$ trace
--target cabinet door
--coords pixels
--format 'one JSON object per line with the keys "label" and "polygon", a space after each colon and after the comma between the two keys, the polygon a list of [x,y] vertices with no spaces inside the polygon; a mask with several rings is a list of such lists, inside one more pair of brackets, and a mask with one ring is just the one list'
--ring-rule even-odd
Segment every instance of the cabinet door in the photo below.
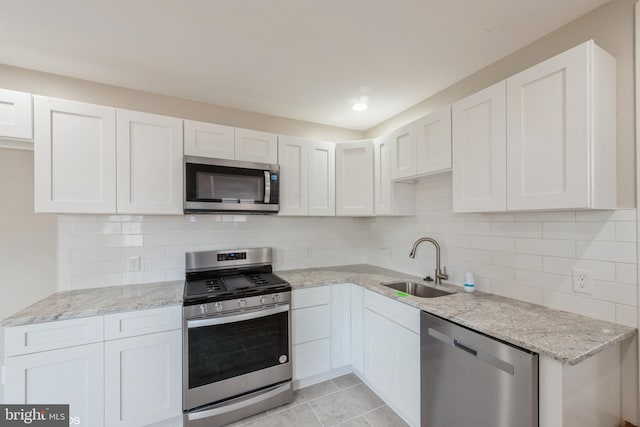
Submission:
{"label": "cabinet door", "polygon": [[415,183],[392,182],[391,173],[391,147],[389,136],[384,136],[374,140],[374,213],[376,216],[389,215],[415,215]]}
{"label": "cabinet door", "polygon": [[316,216],[334,216],[336,212],[335,206],[335,144],[332,143],[315,141],[311,143],[309,154],[309,215]]}
{"label": "cabinet door", "polygon": [[325,373],[330,371],[330,338],[323,339],[293,346],[292,350],[293,376],[294,381]]}
{"label": "cabinet door", "polygon": [[506,210],[506,147],[505,82],[503,81],[453,104],[452,109],[453,137],[453,212],[485,212]]}
{"label": "cabinet door", "polygon": [[364,289],[360,286],[355,284],[351,284],[350,296],[351,312],[351,344],[352,364],[355,370],[359,373],[364,373]]}
{"label": "cabinet door", "polygon": [[78,426],[91,427],[104,425],[104,356],[102,343],[86,345],[7,358],[5,362],[6,377],[5,392],[5,402],[12,404],[70,404],[70,417],[79,420]]}
{"label": "cabinet door", "polygon": [[359,216],[373,215],[374,152],[372,140],[337,144],[336,149],[336,215],[353,216]]}
{"label": "cabinet door", "polygon": [[367,381],[374,389],[377,393],[381,393],[385,395],[389,392],[391,385],[392,367],[392,350],[390,347],[390,335],[389,326],[391,322],[378,314],[365,308],[364,313],[364,374]]}
{"label": "cabinet door", "polygon": [[235,159],[243,161],[270,164],[278,164],[278,139],[277,135],[269,133],[237,128],[235,130]]}
{"label": "cabinet door", "polygon": [[390,146],[389,137],[385,136],[379,138],[374,141],[374,209],[375,215],[391,215],[392,211],[391,209],[392,191]]}
{"label": "cabinet door", "polygon": [[32,95],[29,93],[0,89],[0,138],[33,139],[33,134]]}
{"label": "cabinet door", "polygon": [[72,213],[116,213],[116,136],[115,109],[106,107],[37,96],[34,100],[35,110],[34,165],[35,179],[35,212]]}
{"label": "cabinet door", "polygon": [[591,120],[589,102],[589,44],[582,44],[513,76],[507,80],[507,116],[508,210],[579,208],[589,208],[589,160],[590,139],[589,126]]}
{"label": "cabinet door", "polygon": [[391,175],[394,180],[398,179],[409,178],[415,176],[417,171],[416,166],[416,127],[414,122],[400,128],[394,131],[390,134],[391,152]]}
{"label": "cabinet door", "polygon": [[183,214],[183,160],[182,119],[126,110],[117,110],[117,175],[118,213],[153,214]]}
{"label": "cabinet door", "polygon": [[182,366],[181,356],[182,352],[181,330],[164,332],[105,342],[105,422],[107,426],[132,427],[146,425],[178,416],[182,413],[182,382],[181,378]]}
{"label": "cabinet door", "polygon": [[389,320],[389,325],[391,357],[390,356],[392,374],[390,378],[390,402],[395,410],[413,425],[418,426],[420,422],[420,336],[413,332]]}
{"label": "cabinet door", "polygon": [[334,369],[351,364],[351,300],[351,284],[347,283],[331,285],[331,368]]}
{"label": "cabinet door", "polygon": [[210,123],[187,120],[184,120],[184,155],[234,160],[234,128],[232,127]]}
{"label": "cabinet door", "polygon": [[417,123],[417,146],[416,150],[417,166],[417,175],[423,175],[451,170],[451,107],[447,106],[421,119]]}
{"label": "cabinet door", "polygon": [[331,312],[330,305],[324,305],[292,310],[292,345],[295,345],[329,337],[331,329]]}
{"label": "cabinet door", "polygon": [[310,141],[302,139],[285,136],[279,136],[278,145],[278,157],[280,164],[280,208],[279,215],[300,215],[305,216],[309,214],[309,155]]}

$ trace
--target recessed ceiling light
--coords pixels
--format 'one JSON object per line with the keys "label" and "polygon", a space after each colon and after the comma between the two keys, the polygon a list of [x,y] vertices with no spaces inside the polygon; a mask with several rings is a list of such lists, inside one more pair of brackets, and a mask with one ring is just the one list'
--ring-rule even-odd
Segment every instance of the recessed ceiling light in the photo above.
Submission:
{"label": "recessed ceiling light", "polygon": [[368,106],[369,105],[364,102],[358,102],[354,104],[353,104],[352,108],[354,109],[352,110],[359,112],[367,110]]}

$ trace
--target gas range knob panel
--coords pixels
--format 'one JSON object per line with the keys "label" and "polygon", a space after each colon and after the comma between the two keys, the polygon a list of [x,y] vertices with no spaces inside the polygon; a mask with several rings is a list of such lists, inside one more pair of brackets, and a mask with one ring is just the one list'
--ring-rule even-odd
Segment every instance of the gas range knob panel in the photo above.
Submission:
{"label": "gas range knob panel", "polygon": [[266,296],[262,296],[261,298],[260,296],[260,302],[262,305],[266,305],[268,302],[268,298]]}
{"label": "gas range knob panel", "polygon": [[223,308],[223,304],[220,302],[216,302],[214,306],[216,311],[216,312],[220,313],[221,312]]}
{"label": "gas range knob panel", "polygon": [[240,308],[245,308],[246,306],[246,301],[245,299],[241,299],[238,301]]}

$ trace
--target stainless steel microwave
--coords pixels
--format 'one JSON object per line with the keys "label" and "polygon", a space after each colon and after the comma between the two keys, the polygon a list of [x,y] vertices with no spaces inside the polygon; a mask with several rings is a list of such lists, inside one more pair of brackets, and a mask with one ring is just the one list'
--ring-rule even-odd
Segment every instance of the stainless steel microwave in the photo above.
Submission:
{"label": "stainless steel microwave", "polygon": [[279,212],[279,166],[277,165],[190,156],[185,156],[184,174],[185,174],[184,213],[237,213],[270,214]]}

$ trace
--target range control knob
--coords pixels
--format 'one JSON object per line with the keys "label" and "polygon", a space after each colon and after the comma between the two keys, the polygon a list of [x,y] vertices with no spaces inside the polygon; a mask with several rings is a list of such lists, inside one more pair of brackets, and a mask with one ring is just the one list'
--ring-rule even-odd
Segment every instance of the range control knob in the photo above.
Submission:
{"label": "range control knob", "polygon": [[281,298],[280,294],[274,294],[273,297],[273,301],[275,302],[279,302]]}
{"label": "range control knob", "polygon": [[208,308],[207,305],[203,304],[202,303],[199,307],[201,312],[201,314],[206,314],[208,312]]}
{"label": "range control knob", "polygon": [[240,307],[243,308],[247,307],[246,306],[246,300],[244,299],[240,299],[238,302]]}
{"label": "range control knob", "polygon": [[222,311],[223,307],[223,306],[222,302],[216,302],[214,306],[215,306],[215,308],[216,312],[220,313]]}
{"label": "range control knob", "polygon": [[266,296],[262,296],[261,298],[260,296],[260,303],[264,305],[268,303],[268,300]]}

